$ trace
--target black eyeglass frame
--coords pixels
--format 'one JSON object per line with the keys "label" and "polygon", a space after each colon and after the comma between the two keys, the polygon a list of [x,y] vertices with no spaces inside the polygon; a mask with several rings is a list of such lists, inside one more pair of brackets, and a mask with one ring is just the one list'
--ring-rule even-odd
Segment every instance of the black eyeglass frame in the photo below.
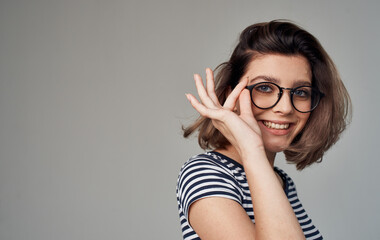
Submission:
{"label": "black eyeglass frame", "polygon": [[[260,82],[255,84],[247,86],[245,87],[250,91],[250,95],[252,103],[258,108],[261,109],[269,109],[274,107],[280,100],[282,96],[284,91],[282,90],[289,90],[290,92],[290,97],[293,108],[299,112],[304,113],[308,113],[313,111],[319,104],[321,100],[325,95],[316,88],[311,86],[299,86],[295,88],[287,88],[281,87],[278,85],[272,82]],[[258,85],[261,84],[266,84],[264,83],[272,84],[276,86],[279,90],[278,97],[277,101],[271,106],[266,108],[260,107],[253,101],[252,92],[253,88]],[[308,87],[312,89],[312,91],[314,91],[319,94],[319,98],[317,102],[313,108],[311,110],[307,111],[301,111],[295,107],[293,100],[293,96],[295,91],[300,88],[302,88],[303,87]]]}

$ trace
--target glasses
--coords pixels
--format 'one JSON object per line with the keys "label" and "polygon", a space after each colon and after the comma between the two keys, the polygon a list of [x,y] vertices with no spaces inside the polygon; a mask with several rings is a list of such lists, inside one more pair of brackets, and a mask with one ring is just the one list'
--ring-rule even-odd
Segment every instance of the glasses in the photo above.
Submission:
{"label": "glasses", "polygon": [[262,82],[252,85],[246,87],[250,92],[252,103],[257,107],[261,109],[268,109],[274,107],[280,100],[283,94],[284,90],[289,90],[291,99],[292,106],[299,112],[303,113],[307,113],[313,111],[318,105],[321,99],[325,95],[317,89],[310,86],[301,86],[294,88],[285,88],[281,87],[274,83],[270,82]]}

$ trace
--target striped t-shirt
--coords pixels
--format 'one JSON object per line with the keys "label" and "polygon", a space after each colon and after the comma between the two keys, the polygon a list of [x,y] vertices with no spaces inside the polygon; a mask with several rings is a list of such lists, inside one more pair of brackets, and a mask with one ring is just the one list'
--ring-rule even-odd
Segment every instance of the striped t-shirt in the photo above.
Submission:
{"label": "striped t-shirt", "polygon": [[[217,152],[205,152],[207,153],[197,155],[189,159],[183,166],[178,177],[177,188],[177,198],[179,214],[183,237],[184,240],[196,239],[200,239],[199,237],[191,227],[188,221],[188,211],[191,204],[197,200],[207,197],[216,196],[231,199],[239,203],[243,207],[254,224],[255,220],[251,197],[245,173],[242,165],[231,159]],[[287,174],[275,166],[274,170],[280,175],[283,180],[285,193],[291,205],[307,240],[323,239],[320,233],[306,213],[297,195],[295,184]]]}

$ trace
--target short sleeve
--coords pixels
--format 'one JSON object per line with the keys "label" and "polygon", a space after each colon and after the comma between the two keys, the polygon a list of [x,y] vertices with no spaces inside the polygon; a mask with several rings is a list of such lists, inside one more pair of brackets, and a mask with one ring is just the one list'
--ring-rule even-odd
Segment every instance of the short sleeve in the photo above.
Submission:
{"label": "short sleeve", "polygon": [[179,175],[177,186],[177,196],[179,207],[188,220],[188,211],[191,204],[200,199],[208,197],[221,197],[230,199],[235,201],[242,205],[242,200],[243,198],[240,189],[236,180],[231,172],[227,167],[207,158],[200,158],[187,162],[182,168]]}

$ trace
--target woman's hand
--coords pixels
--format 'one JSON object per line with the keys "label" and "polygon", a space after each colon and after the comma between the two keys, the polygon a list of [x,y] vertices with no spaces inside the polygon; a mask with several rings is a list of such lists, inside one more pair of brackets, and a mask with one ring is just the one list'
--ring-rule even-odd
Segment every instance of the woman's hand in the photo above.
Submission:
{"label": "woman's hand", "polygon": [[[212,198],[201,199],[193,204],[189,214],[194,230],[202,234],[202,239],[215,239],[228,238],[228,234],[235,234],[242,233],[240,239],[305,239],[304,235],[292,208],[276,175],[266,155],[260,129],[253,115],[249,91],[245,88],[248,83],[247,79],[243,79],[231,92],[222,107],[216,95],[212,70],[206,69],[206,89],[199,74],[194,75],[196,86],[201,102],[190,94],[186,95],[194,108],[203,116],[211,119],[214,126],[224,135],[237,151],[242,160],[252,198],[252,204],[255,211],[255,222],[254,226],[242,208],[231,200],[227,199],[216,200]],[[232,111],[238,106],[238,113]],[[205,217],[204,211],[208,212]],[[233,224],[239,222],[238,226]],[[219,214],[228,214],[222,216]]]}
{"label": "woman's hand", "polygon": [[[228,140],[236,149],[241,156],[252,153],[251,151],[264,150],[263,143],[259,126],[253,115],[249,91],[245,88],[249,80],[244,79],[235,87],[227,98],[222,107],[215,93],[215,87],[212,69],[206,68],[206,89],[204,86],[201,78],[198,74],[194,74],[194,78],[198,94],[201,101],[200,103],[192,94],[186,94],[187,98],[195,109],[203,116],[211,119],[213,124]],[[239,107],[239,115],[233,111]],[[239,104],[237,106],[237,100],[239,100]]]}

